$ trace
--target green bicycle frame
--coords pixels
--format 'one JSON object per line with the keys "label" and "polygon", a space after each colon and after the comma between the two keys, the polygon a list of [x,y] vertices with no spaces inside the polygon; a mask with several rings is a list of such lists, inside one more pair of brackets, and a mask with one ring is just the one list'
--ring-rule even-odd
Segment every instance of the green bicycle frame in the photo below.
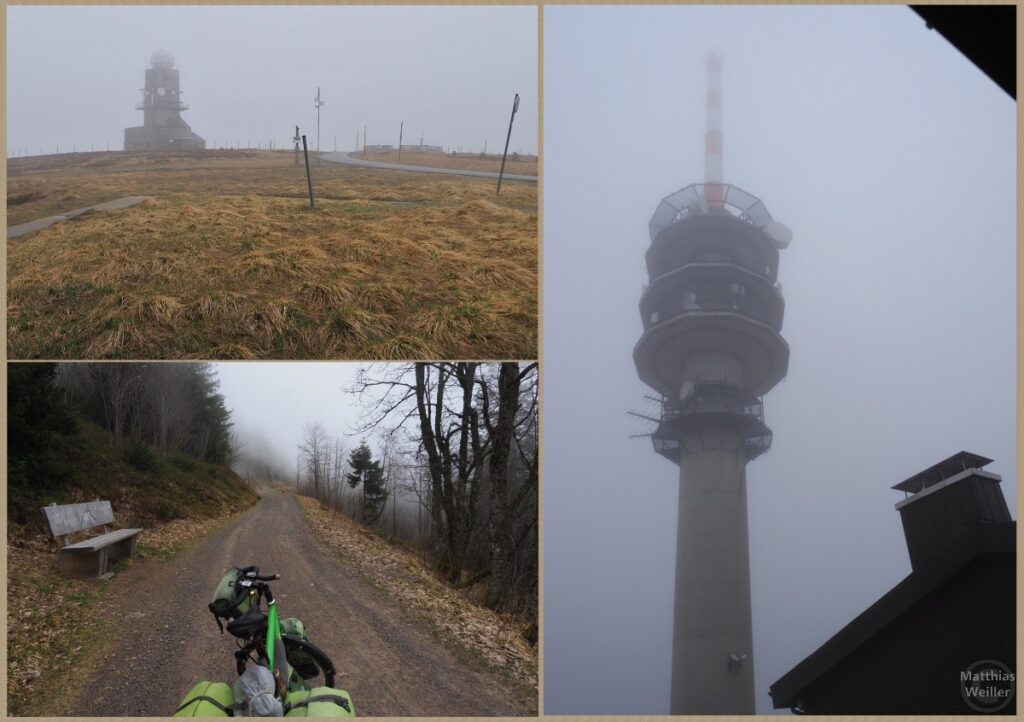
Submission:
{"label": "green bicycle frame", "polygon": [[291,674],[291,668],[287,662],[285,650],[280,628],[280,621],[275,599],[269,594],[268,605],[268,622],[265,651],[268,662],[268,668],[273,671],[278,682],[278,688],[282,700],[286,698]]}
{"label": "green bicycle frame", "polygon": [[266,636],[266,646],[265,650],[268,661],[268,665],[270,669],[274,669],[275,663],[275,655],[277,643],[280,639],[280,622],[275,600],[268,601],[268,624]]}

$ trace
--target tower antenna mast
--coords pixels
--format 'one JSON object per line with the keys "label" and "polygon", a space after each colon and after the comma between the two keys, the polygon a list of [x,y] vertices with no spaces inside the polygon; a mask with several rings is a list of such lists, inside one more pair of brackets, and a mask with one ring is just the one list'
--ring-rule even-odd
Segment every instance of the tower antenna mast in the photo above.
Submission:
{"label": "tower antenna mast", "polygon": [[724,200],[722,149],[723,142],[722,131],[721,56],[714,53],[709,55],[706,62],[707,72],[706,121],[705,146],[705,197],[710,208],[721,211]]}

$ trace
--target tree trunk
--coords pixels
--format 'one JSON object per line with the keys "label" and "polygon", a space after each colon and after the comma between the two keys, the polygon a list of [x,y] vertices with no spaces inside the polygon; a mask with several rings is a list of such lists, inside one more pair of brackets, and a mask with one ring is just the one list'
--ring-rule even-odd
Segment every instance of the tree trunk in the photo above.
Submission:
{"label": "tree trunk", "polygon": [[501,363],[498,381],[498,409],[497,420],[491,432],[490,481],[490,502],[489,545],[491,572],[488,588],[488,605],[496,608],[503,597],[512,588],[514,565],[514,542],[512,529],[515,512],[510,503],[508,485],[509,458],[516,417],[519,410],[520,374],[518,363]]}

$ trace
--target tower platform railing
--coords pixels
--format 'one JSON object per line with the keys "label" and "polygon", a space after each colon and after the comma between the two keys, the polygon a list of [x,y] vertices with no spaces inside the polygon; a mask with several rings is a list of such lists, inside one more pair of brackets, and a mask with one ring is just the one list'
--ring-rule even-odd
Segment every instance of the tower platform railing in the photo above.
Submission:
{"label": "tower platform railing", "polygon": [[[700,183],[690,185],[664,198],[657,207],[649,223],[650,236],[653,241],[661,231],[690,215],[726,213],[761,229],[773,220],[764,203],[755,196],[733,185],[720,183],[711,184]],[[716,194],[724,196],[722,201],[709,202],[706,191],[709,187],[713,187]]]}
{"label": "tower platform railing", "polygon": [[652,443],[656,452],[674,461],[678,460],[683,435],[704,428],[716,426],[733,428],[740,435],[746,459],[751,460],[770,450],[773,433],[764,423],[763,402],[761,398],[729,383],[704,381],[695,383],[684,389],[679,400],[662,398],[660,419],[657,428],[651,435]]}
{"label": "tower platform railing", "polygon": [[[776,280],[771,282],[771,285],[778,291],[779,295],[784,297],[783,286],[781,282]],[[650,283],[642,283],[641,286],[641,298],[645,295],[650,287]]]}

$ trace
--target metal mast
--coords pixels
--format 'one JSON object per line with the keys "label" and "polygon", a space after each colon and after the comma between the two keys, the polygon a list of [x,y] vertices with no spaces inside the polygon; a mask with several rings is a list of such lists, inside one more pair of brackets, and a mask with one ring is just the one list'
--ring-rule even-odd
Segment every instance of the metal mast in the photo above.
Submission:
{"label": "metal mast", "polygon": [[720,210],[724,199],[723,178],[722,145],[721,68],[722,64],[721,57],[713,53],[707,59],[707,87],[706,110],[705,155],[705,190],[709,206]]}
{"label": "metal mast", "polygon": [[320,93],[320,88],[318,87],[315,99],[315,105],[317,112],[317,164],[320,165],[320,109],[325,103],[321,100]]}
{"label": "metal mast", "polygon": [[755,712],[746,489],[746,464],[770,448],[772,434],[764,423],[761,397],[786,375],[790,348],[780,334],[785,304],[777,278],[779,250],[789,243],[789,230],[773,220],[759,199],[722,181],[721,58],[714,54],[708,58],[705,182],[684,188],[662,200],[650,222],[651,245],[645,256],[650,281],[639,302],[644,332],[633,352],[640,379],[661,395],[661,411],[652,439],[656,451],[680,466],[671,705],[671,714],[751,714]]}

